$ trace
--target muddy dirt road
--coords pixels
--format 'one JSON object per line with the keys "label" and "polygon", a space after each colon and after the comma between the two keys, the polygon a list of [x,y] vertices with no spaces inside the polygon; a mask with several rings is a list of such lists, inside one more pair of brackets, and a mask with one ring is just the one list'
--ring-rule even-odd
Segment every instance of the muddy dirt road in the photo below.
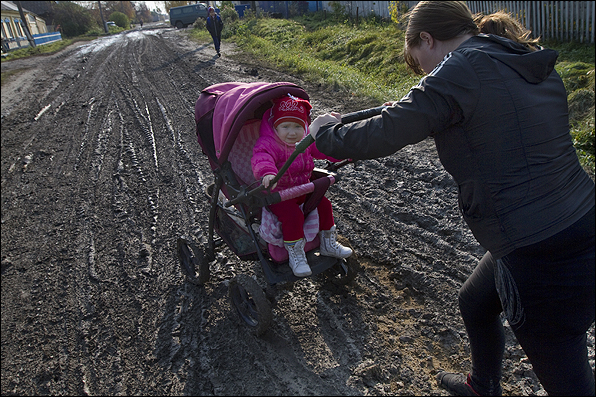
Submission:
{"label": "muddy dirt road", "polygon": [[[358,163],[341,169],[342,180],[329,191],[340,233],[350,239],[364,269],[349,287],[330,287],[318,278],[307,278],[278,291],[272,325],[261,338],[249,334],[230,305],[227,284],[238,273],[253,275],[265,286],[260,264],[238,260],[228,248],[220,252],[212,266],[211,282],[201,287],[188,283],[182,275],[175,250],[178,235],[205,236],[208,204],[204,191],[214,177],[195,137],[194,104],[202,88],[224,81],[292,81],[303,87],[311,96],[316,114],[333,110],[345,113],[381,104],[351,98],[348,93],[311,86],[295,78],[257,64],[225,42],[219,59],[211,45],[197,45],[187,40],[185,31],[164,28],[133,31],[75,45],[54,55],[2,63],[2,71],[27,68],[2,87],[1,180],[2,363],[1,388],[2,395],[415,395],[448,395],[437,387],[434,375],[439,369],[466,371],[469,367],[469,346],[456,304],[457,291],[483,253],[458,213],[455,185],[440,164],[430,140],[386,158]],[[544,395],[508,327],[503,388],[508,395]],[[590,332],[590,356],[594,359],[594,328]]]}

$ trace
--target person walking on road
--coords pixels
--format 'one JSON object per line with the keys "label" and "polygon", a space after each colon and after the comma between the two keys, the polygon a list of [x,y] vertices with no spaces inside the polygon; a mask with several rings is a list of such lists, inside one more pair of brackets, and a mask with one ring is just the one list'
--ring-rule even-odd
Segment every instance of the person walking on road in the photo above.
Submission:
{"label": "person walking on road", "polygon": [[220,16],[216,14],[215,9],[211,6],[209,6],[208,11],[208,16],[206,22],[206,26],[213,40],[216,52],[218,57],[222,56],[221,55],[220,51],[221,37],[221,32],[223,28],[223,22]]}
{"label": "person walking on road", "polygon": [[415,72],[424,76],[401,101],[387,103],[380,116],[343,126],[338,113],[317,116],[309,128],[321,153],[338,158],[369,159],[387,156],[406,146],[433,136],[440,161],[458,185],[459,206],[465,220],[477,240],[487,251],[459,291],[458,302],[471,347],[471,368],[468,374],[441,372],[437,375],[438,385],[455,395],[501,395],[502,363],[505,345],[504,328],[500,315],[502,311],[548,395],[595,395],[594,374],[588,360],[586,332],[595,320],[595,184],[579,163],[570,133],[566,89],[554,67],[559,53],[538,45],[520,24],[519,34],[496,30],[501,25],[483,25],[489,34],[483,33],[464,1],[421,1],[410,11],[404,48],[405,62]]}

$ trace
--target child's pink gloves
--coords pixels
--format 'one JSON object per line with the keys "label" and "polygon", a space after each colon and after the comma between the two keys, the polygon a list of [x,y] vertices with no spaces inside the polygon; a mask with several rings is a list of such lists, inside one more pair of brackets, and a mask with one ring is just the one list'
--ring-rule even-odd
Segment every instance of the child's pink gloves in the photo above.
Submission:
{"label": "child's pink gloves", "polygon": [[[267,174],[269,175],[265,175],[262,179],[262,183],[265,188],[268,188],[271,181],[274,179],[275,175],[271,174]],[[271,187],[274,188],[277,183]]]}

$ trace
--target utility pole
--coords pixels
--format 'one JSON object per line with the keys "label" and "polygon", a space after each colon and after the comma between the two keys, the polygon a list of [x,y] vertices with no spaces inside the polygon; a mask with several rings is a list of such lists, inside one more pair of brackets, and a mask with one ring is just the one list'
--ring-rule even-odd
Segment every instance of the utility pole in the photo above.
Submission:
{"label": "utility pole", "polygon": [[101,1],[98,0],[98,4],[100,13],[100,15],[104,29],[104,32],[107,33],[109,32],[107,25],[107,24],[104,19],[103,14],[102,8],[101,5]]}
{"label": "utility pole", "polygon": [[26,18],[21,5],[21,1],[16,1],[17,6],[20,14],[21,20],[21,24],[24,29],[26,35],[30,45],[33,48],[37,47],[36,46],[35,42],[30,32],[27,19]]}

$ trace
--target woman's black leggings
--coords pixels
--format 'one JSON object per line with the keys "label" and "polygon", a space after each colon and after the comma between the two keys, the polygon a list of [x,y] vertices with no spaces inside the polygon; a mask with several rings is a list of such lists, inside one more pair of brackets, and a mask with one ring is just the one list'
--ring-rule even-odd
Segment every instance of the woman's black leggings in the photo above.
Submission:
{"label": "woman's black leggings", "polygon": [[459,306],[470,341],[472,357],[472,382],[488,393],[497,390],[501,376],[502,360],[504,352],[504,330],[499,313],[504,313],[519,343],[528,357],[539,380],[549,395],[595,395],[594,375],[588,360],[586,332],[595,320],[595,213],[593,208],[584,217],[565,230],[542,242],[518,249],[497,261],[487,252],[459,292]]}

